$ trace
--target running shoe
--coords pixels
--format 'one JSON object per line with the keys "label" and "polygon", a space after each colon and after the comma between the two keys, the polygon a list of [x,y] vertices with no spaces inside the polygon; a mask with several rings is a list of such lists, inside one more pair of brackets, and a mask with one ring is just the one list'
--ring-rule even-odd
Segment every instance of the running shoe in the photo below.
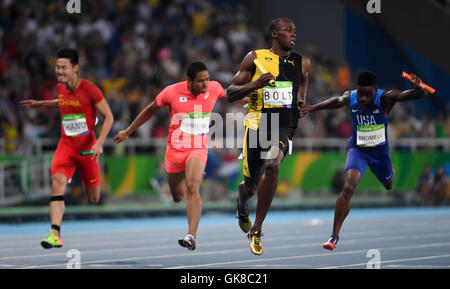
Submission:
{"label": "running shoe", "polygon": [[191,234],[187,234],[184,238],[180,238],[178,241],[179,245],[183,247],[185,247],[189,250],[195,250],[196,246],[196,242],[194,236]]}
{"label": "running shoe", "polygon": [[261,236],[263,236],[261,232],[257,231],[252,232],[248,231],[247,236],[250,242],[250,250],[253,254],[258,255],[262,255],[263,253],[263,247],[261,241]]}
{"label": "running shoe", "polygon": [[63,246],[63,242],[61,238],[57,236],[54,235],[52,230],[50,228],[50,233],[48,238],[46,239],[41,240],[41,246],[46,249],[49,249],[55,247],[55,248],[59,248]]}
{"label": "running shoe", "polygon": [[240,197],[238,197],[237,200],[237,211],[236,215],[240,229],[245,233],[248,233],[252,227],[252,222],[250,217],[249,216],[248,204],[244,205],[246,206],[241,206],[240,201]]}
{"label": "running shoe", "polygon": [[332,235],[327,242],[323,244],[323,248],[328,250],[332,250],[335,249],[339,240],[339,237]]}

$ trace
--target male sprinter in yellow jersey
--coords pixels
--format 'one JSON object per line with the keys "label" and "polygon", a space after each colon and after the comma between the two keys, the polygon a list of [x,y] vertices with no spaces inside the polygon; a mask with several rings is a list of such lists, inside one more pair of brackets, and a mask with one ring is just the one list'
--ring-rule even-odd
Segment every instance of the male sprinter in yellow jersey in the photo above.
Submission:
{"label": "male sprinter in yellow jersey", "polygon": [[[227,97],[230,102],[237,101],[249,95],[248,111],[245,120],[245,131],[243,169],[245,179],[239,186],[239,195],[237,201],[237,216],[241,230],[246,233],[250,241],[250,249],[253,254],[260,255],[264,252],[261,242],[261,231],[263,222],[269,209],[278,184],[279,167],[290,147],[292,138],[300,117],[299,108],[305,101],[308,82],[308,74],[310,67],[310,60],[291,50],[295,47],[296,35],[296,25],[288,18],[276,18],[269,25],[269,32],[272,38],[272,48],[252,51],[247,54],[243,60],[238,71],[227,90]],[[258,199],[256,211],[256,217],[253,227],[249,214],[247,202],[258,189]],[[262,145],[260,134],[264,134],[271,141],[269,146]],[[275,142],[271,138],[271,132],[277,132],[279,137]]]}

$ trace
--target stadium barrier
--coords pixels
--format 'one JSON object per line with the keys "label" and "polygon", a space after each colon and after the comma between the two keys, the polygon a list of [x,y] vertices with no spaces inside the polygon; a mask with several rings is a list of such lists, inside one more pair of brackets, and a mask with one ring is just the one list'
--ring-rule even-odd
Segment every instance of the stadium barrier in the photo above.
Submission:
{"label": "stadium barrier", "polygon": [[[294,152],[292,156],[286,158],[281,167],[279,176],[280,186],[279,191],[287,194],[291,190],[300,190],[306,194],[335,191],[341,178],[346,156],[345,151],[347,140],[343,139],[325,138],[327,139],[298,139],[293,142]],[[145,139],[135,138],[119,145],[114,145],[110,140],[105,143],[102,170],[107,179],[110,195],[120,198],[130,194],[156,195],[155,191],[149,183],[158,171],[159,163],[164,160],[165,144],[165,139]],[[33,143],[39,153],[24,155],[17,152],[0,155],[0,206],[16,204],[28,200],[49,196],[51,187],[50,182],[50,167],[52,152],[56,146],[58,140],[50,139],[40,139],[37,144]],[[391,156],[396,175],[393,190],[415,190],[418,180],[426,165],[431,165],[434,169],[440,166],[444,166],[448,172],[450,165],[450,152],[449,145],[450,139],[399,139],[391,142]],[[233,149],[232,152],[236,154],[235,169],[221,175],[221,180],[229,191],[235,191],[238,184],[242,179],[241,160],[236,159],[241,149]],[[366,174],[359,185],[358,190],[363,191],[386,192],[371,172],[367,170]],[[145,152],[149,147],[153,147],[151,153]]]}

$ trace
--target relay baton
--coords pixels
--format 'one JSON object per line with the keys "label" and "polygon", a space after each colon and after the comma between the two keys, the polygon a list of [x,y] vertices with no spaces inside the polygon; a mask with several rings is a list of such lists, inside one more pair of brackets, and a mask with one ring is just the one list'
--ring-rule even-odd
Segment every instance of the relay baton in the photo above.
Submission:
{"label": "relay baton", "polygon": [[[266,72],[256,59],[253,62],[255,65],[259,70],[262,74],[265,74]],[[275,79],[274,81],[273,79],[269,81],[269,85],[271,86],[275,86]]]}
{"label": "relay baton", "polygon": [[[419,86],[425,90],[433,94],[435,93],[435,89],[424,83],[425,82],[420,81],[420,82]],[[413,82],[411,75],[405,72],[403,72],[401,76],[402,77],[412,82]]]}
{"label": "relay baton", "polygon": [[94,151],[93,150],[90,150],[86,151],[80,151],[80,154],[81,156],[92,155],[94,154]]}

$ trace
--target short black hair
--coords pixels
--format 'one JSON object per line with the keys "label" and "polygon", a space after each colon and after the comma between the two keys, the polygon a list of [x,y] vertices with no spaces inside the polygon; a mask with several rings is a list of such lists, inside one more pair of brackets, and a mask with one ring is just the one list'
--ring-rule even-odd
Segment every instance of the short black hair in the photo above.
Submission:
{"label": "short black hair", "polygon": [[376,85],[377,80],[376,75],[374,72],[368,71],[362,71],[358,74],[357,81],[357,85],[362,86],[371,86]]}
{"label": "short black hair", "polygon": [[188,78],[192,79],[191,80],[195,79],[195,77],[198,72],[207,70],[207,69],[206,65],[202,62],[194,62],[188,65],[186,73]]}
{"label": "short black hair", "polygon": [[63,48],[57,52],[56,58],[65,58],[69,59],[73,67],[79,63],[79,55],[77,50],[76,49],[68,48]]}
{"label": "short black hair", "polygon": [[271,36],[271,32],[276,30],[277,27],[280,21],[286,20],[292,22],[294,22],[291,19],[287,18],[276,18],[272,20],[268,26],[267,31],[269,36]]}

